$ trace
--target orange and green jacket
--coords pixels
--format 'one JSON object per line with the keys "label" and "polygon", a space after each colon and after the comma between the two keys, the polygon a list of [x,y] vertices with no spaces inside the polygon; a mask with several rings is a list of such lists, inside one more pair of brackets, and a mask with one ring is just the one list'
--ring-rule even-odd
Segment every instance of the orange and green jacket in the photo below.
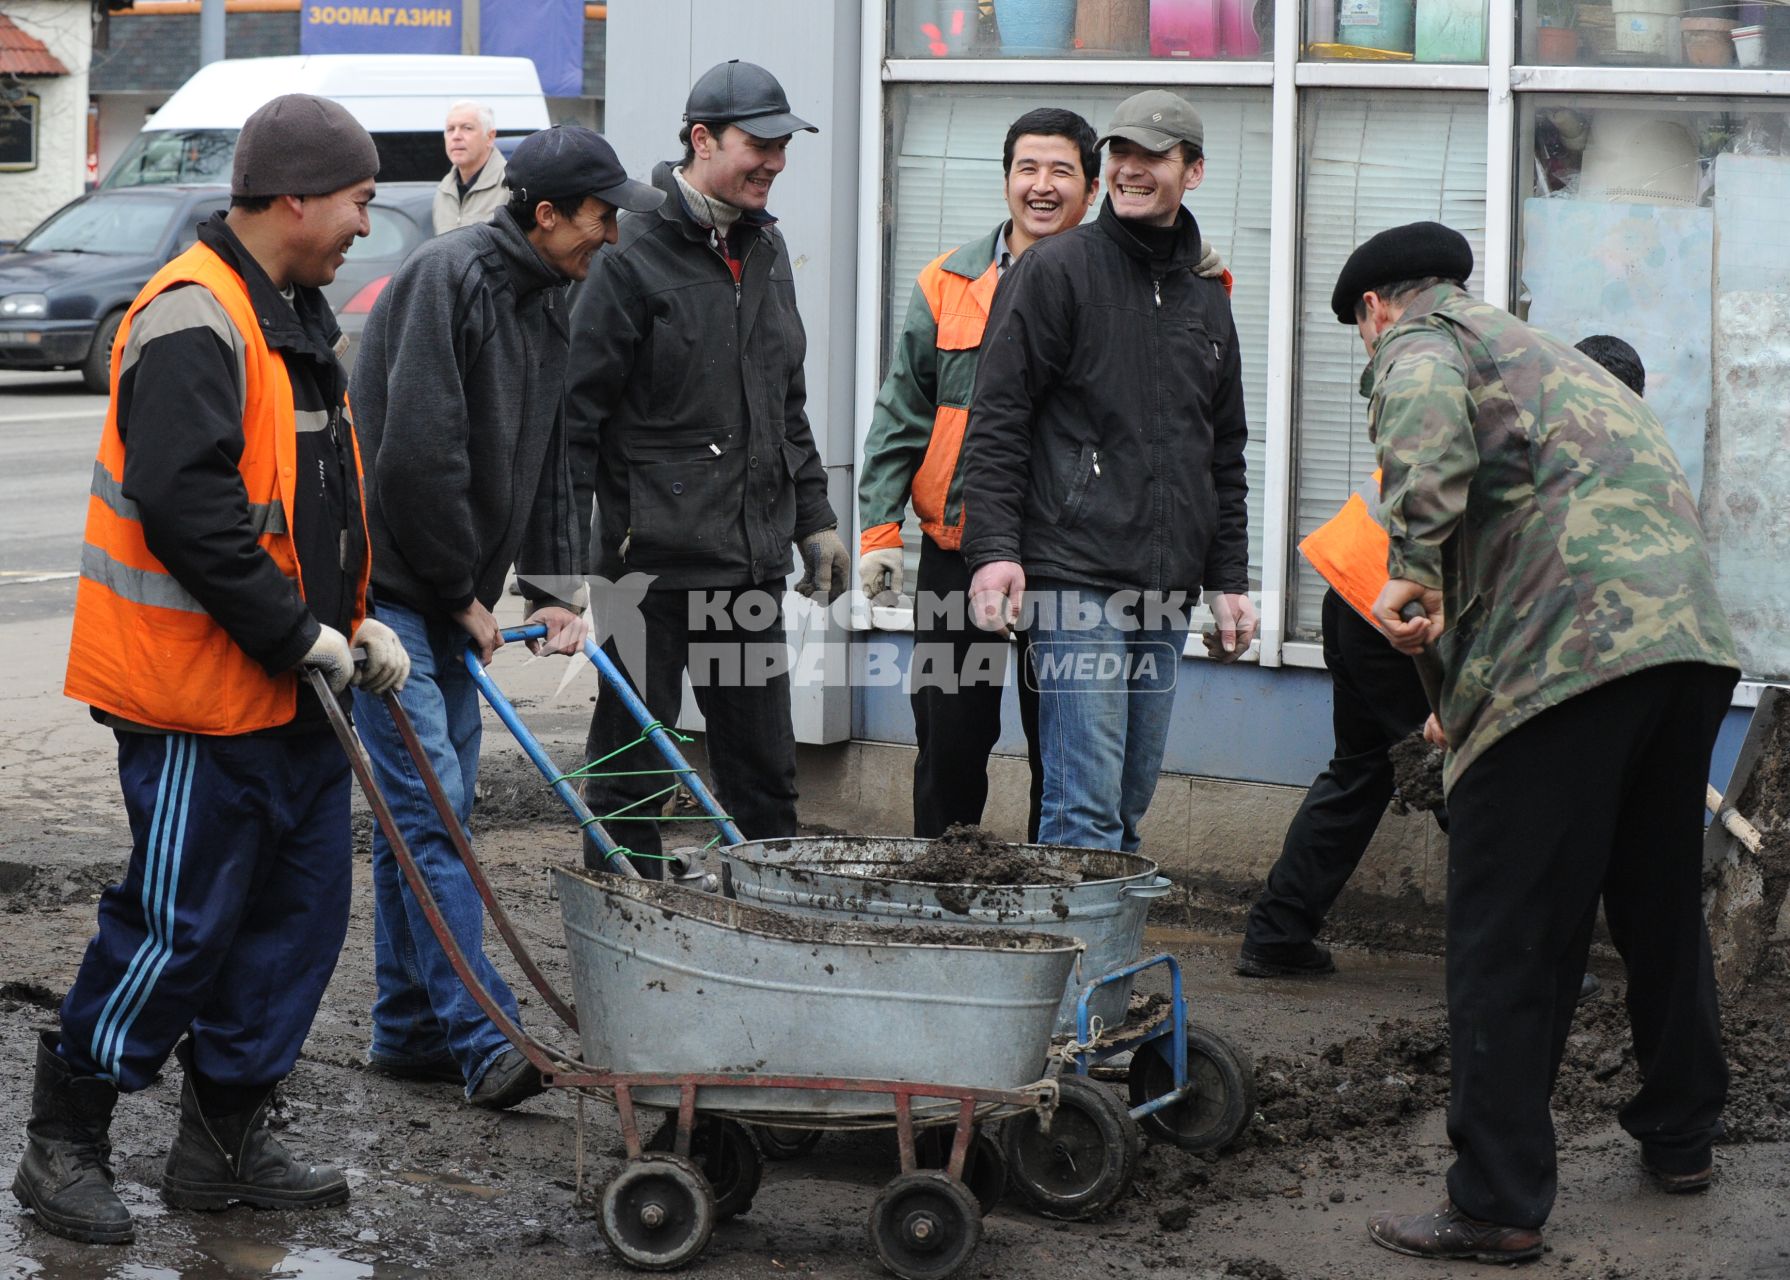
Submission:
{"label": "orange and green jacket", "polygon": [[910,494],[924,533],[945,549],[957,550],[962,537],[963,511],[958,462],[988,313],[998,280],[1004,222],[987,235],[940,256],[920,272],[887,376],[877,397],[859,482],[860,553],[901,545],[901,524]]}

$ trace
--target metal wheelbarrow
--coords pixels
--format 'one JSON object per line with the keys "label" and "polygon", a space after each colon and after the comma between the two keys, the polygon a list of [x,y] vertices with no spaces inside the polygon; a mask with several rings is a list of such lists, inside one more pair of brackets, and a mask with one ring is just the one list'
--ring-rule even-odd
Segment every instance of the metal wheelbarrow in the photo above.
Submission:
{"label": "metal wheelbarrow", "polygon": [[[596,1197],[601,1230],[625,1262],[644,1269],[674,1269],[702,1254],[716,1221],[747,1209],[763,1172],[756,1144],[738,1118],[770,1114],[895,1129],[902,1172],[879,1193],[868,1221],[873,1248],[892,1273],[913,1280],[955,1276],[975,1253],[986,1208],[964,1180],[979,1122],[1023,1114],[1046,1133],[1061,1115],[1082,1116],[1087,1082],[1028,1079],[1047,1048],[1057,996],[1080,947],[1065,940],[1006,930],[954,937],[838,922],[804,921],[664,883],[571,870],[558,871],[576,990],[586,1003],[586,1018],[552,989],[509,925],[396,696],[383,699],[424,778],[440,818],[510,950],[551,1007],[580,1037],[586,1062],[535,1039],[510,1019],[474,975],[422,876],[349,724],[318,672],[311,679],[407,882],[452,966],[479,1007],[552,1086],[578,1092],[577,1185],[583,1201],[584,1099],[589,1093],[614,1099],[628,1160]],[[939,1049],[982,1040],[993,1018],[1006,1048],[958,1070],[981,1077],[968,1083],[937,1083]],[[924,1169],[919,1134],[929,1121],[950,1126],[941,1169]],[[939,981],[940,965],[971,966],[980,994],[969,999]],[[676,1112],[652,1139],[642,1142],[636,1106]],[[742,992],[752,993],[754,1021],[733,1013]],[[904,1019],[910,1035],[879,1034],[891,1016]],[[802,989],[822,1013],[788,999],[792,988]],[[863,994],[872,978],[881,978],[877,999]],[[1107,1163],[1126,1166],[1123,1151],[1113,1150]]]}

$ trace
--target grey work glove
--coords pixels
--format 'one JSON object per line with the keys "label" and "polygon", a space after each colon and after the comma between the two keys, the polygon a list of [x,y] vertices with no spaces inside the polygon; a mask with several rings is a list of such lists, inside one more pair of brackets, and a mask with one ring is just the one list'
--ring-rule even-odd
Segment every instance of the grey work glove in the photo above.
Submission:
{"label": "grey work glove", "polygon": [[849,555],[834,526],[830,526],[803,537],[798,545],[804,568],[804,574],[796,585],[797,592],[824,605],[847,590],[849,567]]}
{"label": "grey work glove", "polygon": [[379,621],[367,618],[354,633],[353,644],[365,652],[365,662],[356,670],[351,683],[376,697],[401,690],[410,672],[410,658],[402,642],[393,630]]}
{"label": "grey work glove", "polygon": [[860,553],[858,570],[863,593],[875,606],[896,607],[902,589],[904,574],[904,550],[899,547],[891,547]]}
{"label": "grey work glove", "polygon": [[1226,270],[1226,264],[1215,248],[1208,242],[1202,238],[1200,246],[1201,257],[1193,269],[1200,276],[1206,278],[1221,278]]}
{"label": "grey work glove", "polygon": [[300,666],[315,668],[322,672],[332,692],[339,695],[348,687],[354,674],[354,665],[348,642],[341,632],[323,624],[316,640],[300,661]]}

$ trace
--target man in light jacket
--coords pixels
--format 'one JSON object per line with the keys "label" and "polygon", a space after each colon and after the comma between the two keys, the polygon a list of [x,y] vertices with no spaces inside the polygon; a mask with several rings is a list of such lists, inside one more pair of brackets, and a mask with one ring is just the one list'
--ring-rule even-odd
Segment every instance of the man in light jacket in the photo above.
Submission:
{"label": "man in light jacket", "polygon": [[445,151],[453,166],[437,187],[432,209],[434,233],[438,235],[458,227],[489,221],[509,199],[504,157],[494,144],[497,137],[492,109],[482,102],[463,100],[451,105],[444,128]]}
{"label": "man in light jacket", "polygon": [[[478,694],[462,659],[469,645],[484,662],[503,641],[493,614],[512,561],[521,568],[531,621],[547,627],[534,652],[576,653],[589,630],[565,585],[578,571],[561,401],[567,345],[563,284],[584,277],[598,248],[614,240],[617,209],[653,209],[663,197],[628,178],[608,143],[589,129],[568,125],[537,132],[519,144],[510,169],[512,199],[491,221],[426,243],[395,274],[369,316],[352,383],[352,400],[365,449],[374,610],[401,638],[414,664],[402,701],[463,826],[472,808],[481,734]],[[461,1082],[474,1105],[502,1109],[540,1091],[540,1076],[479,1008],[453,971],[381,833],[374,836],[376,994],[369,1062],[387,1074]],[[515,1021],[517,1001],[482,952],[483,906],[384,706],[368,697],[356,705],[361,735],[385,794],[461,949],[471,958],[482,982]]]}

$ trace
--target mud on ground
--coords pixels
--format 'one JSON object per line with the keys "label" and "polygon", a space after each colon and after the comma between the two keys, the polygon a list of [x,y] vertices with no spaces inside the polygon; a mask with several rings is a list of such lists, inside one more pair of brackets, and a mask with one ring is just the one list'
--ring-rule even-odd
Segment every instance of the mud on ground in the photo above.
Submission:
{"label": "mud on ground", "polygon": [[[1201,1157],[1158,1145],[1144,1151],[1132,1193],[1101,1221],[1071,1225],[1038,1218],[1011,1196],[987,1221],[985,1241],[966,1276],[986,1280],[1157,1276],[1270,1280],[1434,1280],[1436,1266],[1373,1249],[1361,1226],[1369,1210],[1433,1204],[1449,1157],[1441,1116],[1448,1060],[1438,960],[1342,947],[1339,974],[1321,983],[1243,981],[1230,972],[1239,917],[1215,901],[1201,918],[1152,932],[1148,945],[1180,956],[1195,1017],[1255,1058],[1259,1114],[1234,1151]],[[362,1066],[372,989],[370,888],[363,827],[350,938],[299,1067],[282,1092],[284,1138],[300,1154],[344,1163],[354,1192],[349,1206],[311,1214],[163,1212],[155,1192],[178,1110],[179,1069],[119,1105],[114,1131],[121,1191],[139,1218],[139,1242],[122,1249],[77,1246],[43,1234],[23,1215],[0,1211],[0,1275],[107,1280],[452,1276],[472,1279],[623,1274],[575,1191],[577,1105],[564,1093],[545,1094],[504,1115],[469,1110],[450,1087],[389,1081]],[[1562,1145],[1561,1198],[1548,1232],[1551,1252],[1526,1274],[1570,1280],[1693,1280],[1790,1275],[1790,1228],[1781,1211],[1790,1168],[1784,984],[1769,984],[1726,1014],[1735,1088],[1714,1193],[1671,1199],[1650,1188],[1613,1114],[1636,1085],[1613,971],[1604,996],[1580,1012],[1555,1100]],[[21,1144],[35,1029],[49,1024],[93,926],[93,896],[121,867],[128,839],[121,825],[45,842],[0,811],[1,857],[44,852],[28,874],[0,880],[5,936],[0,984],[0,1061],[13,1066],[0,1085],[0,1178]],[[721,1227],[693,1275],[715,1278],[795,1274],[865,1278],[882,1275],[864,1237],[871,1202],[897,1166],[888,1134],[830,1135],[809,1159],[771,1166],[750,1213]],[[530,796],[526,764],[493,751],[474,839],[524,939],[556,984],[568,986],[557,904],[548,899],[547,868],[578,861],[578,836],[553,807]],[[612,1111],[587,1106],[586,1179],[594,1185],[619,1168],[619,1131]],[[524,1023],[569,1049],[572,1044],[534,993],[522,995]],[[1491,1268],[1451,1266],[1446,1280],[1477,1280]],[[505,956],[497,961],[519,994],[529,991]]]}

